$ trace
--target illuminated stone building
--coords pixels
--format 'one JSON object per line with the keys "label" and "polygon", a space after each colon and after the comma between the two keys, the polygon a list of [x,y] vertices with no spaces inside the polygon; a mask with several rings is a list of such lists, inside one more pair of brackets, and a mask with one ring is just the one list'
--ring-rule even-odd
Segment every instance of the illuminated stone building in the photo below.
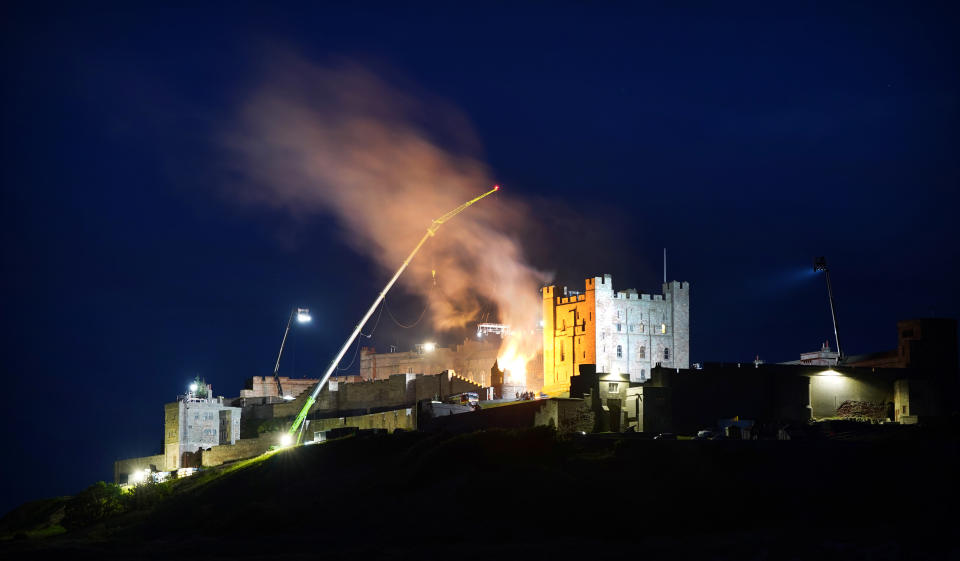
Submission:
{"label": "illuminated stone building", "polygon": [[473,340],[469,339],[451,348],[424,344],[411,351],[387,352],[378,352],[373,347],[362,347],[360,353],[360,378],[365,381],[374,380],[385,380],[396,374],[431,374],[453,369],[460,376],[484,386],[490,386],[490,369],[496,362],[501,338],[491,335],[489,339]]}
{"label": "illuminated stone building", "polygon": [[632,289],[614,292],[611,275],[586,279],[584,292],[569,291],[565,286],[560,293],[554,285],[542,288],[543,318],[543,391],[554,396],[569,391],[570,378],[578,373],[580,364],[594,364],[598,372],[627,375],[630,382],[642,382],[650,378],[651,369],[655,366],[689,369],[689,283],[674,281],[663,284],[663,294],[641,294]]}
{"label": "illuminated stone building", "polygon": [[225,444],[235,444],[240,435],[240,429],[242,409],[225,405],[223,397],[212,397],[212,386],[208,384],[197,391],[192,390],[179,397],[177,401],[165,405],[164,466],[167,471],[191,465],[191,455],[202,448],[206,449]]}

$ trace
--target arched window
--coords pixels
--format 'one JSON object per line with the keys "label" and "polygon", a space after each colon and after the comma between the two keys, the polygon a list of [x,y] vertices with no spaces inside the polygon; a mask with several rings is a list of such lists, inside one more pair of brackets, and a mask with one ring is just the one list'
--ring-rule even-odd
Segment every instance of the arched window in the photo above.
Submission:
{"label": "arched window", "polygon": [[663,358],[665,361],[670,360],[670,349],[666,347],[665,346],[663,353]]}
{"label": "arched window", "polygon": [[622,358],[622,347],[623,346],[619,345],[617,347],[617,356],[618,358]]}
{"label": "arched window", "polygon": [[641,358],[641,359],[645,358],[645,346],[640,346],[639,351],[639,358]]}

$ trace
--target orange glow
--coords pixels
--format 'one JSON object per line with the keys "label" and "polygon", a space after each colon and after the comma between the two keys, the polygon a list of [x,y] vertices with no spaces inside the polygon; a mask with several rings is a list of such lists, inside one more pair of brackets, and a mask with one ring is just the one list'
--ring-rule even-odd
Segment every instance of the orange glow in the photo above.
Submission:
{"label": "orange glow", "polygon": [[535,356],[537,351],[538,337],[520,332],[513,332],[505,338],[498,357],[498,365],[504,372],[504,380],[506,384],[513,386],[520,386],[530,389],[527,385],[527,365]]}

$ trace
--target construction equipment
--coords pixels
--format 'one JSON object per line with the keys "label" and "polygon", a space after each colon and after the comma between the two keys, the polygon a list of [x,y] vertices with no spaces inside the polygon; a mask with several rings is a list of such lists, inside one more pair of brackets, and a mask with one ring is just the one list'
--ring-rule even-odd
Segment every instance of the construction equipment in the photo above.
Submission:
{"label": "construction equipment", "polygon": [[461,205],[440,217],[432,221],[425,234],[383,289],[355,328],[312,391],[288,431],[284,436],[282,444],[287,445],[294,443],[293,435],[297,433],[296,442],[298,445],[302,437],[301,427],[310,409],[315,402],[318,395],[339,363],[362,329],[386,295],[417,253],[430,237],[434,236],[439,228],[445,223],[475,203],[499,190],[499,185],[494,185],[491,190]]}
{"label": "construction equipment", "polygon": [[309,323],[312,319],[307,308],[298,308],[296,307],[291,310],[281,344],[276,362],[273,375],[277,386],[278,396],[285,399],[287,398],[283,391],[278,372],[281,358],[294,316],[296,316],[299,323]]}
{"label": "construction equipment", "polygon": [[814,266],[814,272],[825,271],[826,281],[830,306],[838,352],[837,363],[839,364],[844,358],[839,340],[838,330],[836,314],[829,269],[827,265],[825,257],[822,256],[815,259]]}

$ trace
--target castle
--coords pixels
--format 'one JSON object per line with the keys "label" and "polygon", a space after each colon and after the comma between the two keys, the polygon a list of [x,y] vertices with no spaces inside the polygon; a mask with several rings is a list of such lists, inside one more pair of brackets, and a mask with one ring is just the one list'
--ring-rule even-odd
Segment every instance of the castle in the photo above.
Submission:
{"label": "castle", "polygon": [[586,279],[584,293],[569,291],[565,286],[560,294],[553,285],[541,288],[543,312],[543,391],[551,395],[559,395],[569,391],[571,377],[578,374],[580,365],[595,365],[598,372],[628,375],[630,382],[642,382],[650,378],[652,367],[658,366],[689,369],[689,283],[674,281],[663,284],[663,295],[638,294],[635,289],[614,292],[611,275]]}

